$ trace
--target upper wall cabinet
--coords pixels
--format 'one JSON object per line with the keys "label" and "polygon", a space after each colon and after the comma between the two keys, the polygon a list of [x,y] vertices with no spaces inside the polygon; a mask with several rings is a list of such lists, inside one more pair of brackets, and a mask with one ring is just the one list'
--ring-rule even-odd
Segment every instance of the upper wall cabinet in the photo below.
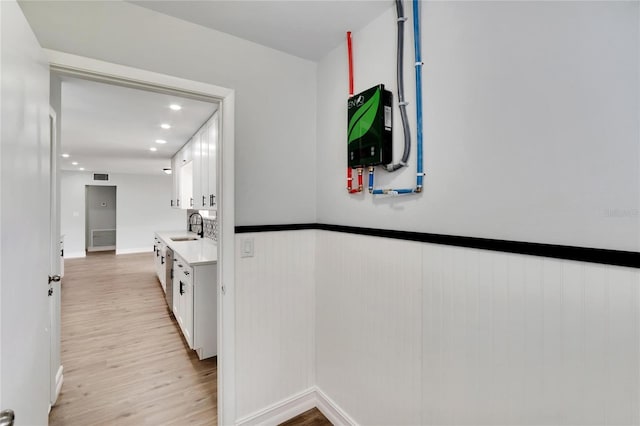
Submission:
{"label": "upper wall cabinet", "polygon": [[191,142],[191,141],[184,145],[172,159],[173,182],[171,206],[178,208],[186,209],[190,208],[191,199],[193,196],[191,181],[192,181],[192,164],[192,155],[189,147]]}
{"label": "upper wall cabinet", "polygon": [[213,210],[217,208],[216,192],[217,174],[217,158],[219,127],[219,115],[217,111],[198,131],[192,138],[172,159],[172,167],[174,175],[173,195],[172,206],[185,209],[209,209]]}
{"label": "upper wall cabinet", "polygon": [[218,113],[216,112],[200,131],[200,144],[201,166],[199,176],[194,176],[194,185],[198,185],[200,190],[199,199],[202,203],[202,209],[216,209],[216,185],[217,163],[218,135]]}

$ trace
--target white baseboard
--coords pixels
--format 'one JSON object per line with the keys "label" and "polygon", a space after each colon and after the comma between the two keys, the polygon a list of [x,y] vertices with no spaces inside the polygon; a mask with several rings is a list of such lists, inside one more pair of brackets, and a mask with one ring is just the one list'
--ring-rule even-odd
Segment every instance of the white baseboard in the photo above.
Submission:
{"label": "white baseboard", "polygon": [[153,252],[153,248],[149,247],[144,247],[142,248],[132,248],[120,249],[116,249],[116,255],[125,254],[143,253],[148,252]]}
{"label": "white baseboard", "polygon": [[81,258],[87,257],[86,256],[86,252],[84,251],[80,251],[82,252],[66,252],[64,256],[64,259]]}
{"label": "white baseboard", "polygon": [[347,413],[343,410],[330,398],[320,389],[316,387],[315,391],[316,393],[317,404],[316,406],[321,413],[335,426],[356,426],[357,424],[353,419],[349,417]]}
{"label": "white baseboard", "polygon": [[55,395],[53,396],[53,400],[51,401],[51,405],[55,405],[56,402],[60,394],[62,386],[64,381],[63,370],[63,366],[61,365],[58,370],[56,374],[55,380],[56,386]]}
{"label": "white baseboard", "polygon": [[315,407],[317,407],[328,420],[335,426],[356,426],[357,424],[331,399],[326,394],[316,387],[312,387],[300,393],[278,402],[266,408],[236,421],[236,426],[255,426],[253,425],[275,426],[307,411]]}
{"label": "white baseboard", "polygon": [[274,404],[264,409],[236,421],[236,425],[247,426],[259,425],[270,426],[275,426],[300,414],[316,406],[315,388],[311,388],[298,394]]}
{"label": "white baseboard", "polygon": [[110,246],[92,247],[87,247],[87,249],[85,249],[89,252],[106,251],[111,251],[116,249],[116,246],[112,246],[114,245]]}

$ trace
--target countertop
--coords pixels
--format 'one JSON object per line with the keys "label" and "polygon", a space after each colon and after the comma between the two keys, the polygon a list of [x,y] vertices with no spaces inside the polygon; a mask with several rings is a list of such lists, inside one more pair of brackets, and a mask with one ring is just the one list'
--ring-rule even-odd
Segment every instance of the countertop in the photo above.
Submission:
{"label": "countertop", "polygon": [[154,233],[180,257],[191,266],[217,263],[217,243],[213,240],[209,238],[204,238],[188,241],[174,241],[170,238],[191,237],[197,237],[197,234],[186,231],[158,231]]}

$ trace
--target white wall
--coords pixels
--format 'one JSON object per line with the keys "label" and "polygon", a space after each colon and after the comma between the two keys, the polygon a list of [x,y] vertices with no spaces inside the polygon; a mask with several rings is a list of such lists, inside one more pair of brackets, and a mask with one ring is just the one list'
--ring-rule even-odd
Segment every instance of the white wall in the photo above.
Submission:
{"label": "white wall", "polygon": [[61,174],[61,231],[65,236],[65,257],[82,257],[85,253],[85,185],[103,185],[116,186],[117,203],[116,220],[116,253],[151,251],[153,244],[153,235],[154,231],[186,229],[186,210],[174,209],[168,204],[171,197],[171,175],[156,175],[110,174],[110,182],[93,182],[91,173],[64,171]]}
{"label": "white wall", "polygon": [[[30,19],[49,29],[38,35],[45,47],[234,88],[237,92],[237,225],[318,222],[633,250],[638,250],[638,3],[424,2],[426,190],[420,197],[371,201],[371,196],[346,196],[344,189],[345,146],[346,118],[346,53],[343,45],[318,64],[317,95],[314,64],[124,3],[39,4],[42,13],[28,2],[22,5]],[[316,384],[360,424],[541,423],[638,423],[638,310],[638,270],[331,233],[305,232],[255,234],[255,257],[236,259],[237,418],[250,415]],[[394,14],[392,9],[354,36],[357,90],[382,82],[394,88]],[[414,166],[393,177],[378,173],[380,185],[411,185]],[[411,93],[412,69],[407,66],[407,88]],[[317,165],[294,161],[317,157]],[[308,100],[309,109],[300,108],[300,99]]]}
{"label": "white wall", "polygon": [[423,424],[524,425],[627,425],[640,423],[640,271],[635,269],[346,234],[318,230],[316,268],[316,385],[361,425],[410,425]]}
{"label": "white wall", "polygon": [[[422,20],[425,165],[426,173],[424,194],[417,196],[372,199],[371,195],[346,195],[345,187],[346,147],[346,131],[347,56],[344,44],[318,64],[317,210],[319,222],[325,223],[636,251],[640,249],[640,130],[639,2],[477,2],[422,2]],[[395,91],[395,9],[391,9],[353,36],[356,93],[381,82]],[[415,123],[415,90],[412,29],[406,29],[405,82],[411,122]],[[379,171],[375,177],[380,186],[406,187],[415,185],[415,143],[409,168],[395,174]],[[398,108],[394,112],[394,142],[398,159],[402,148]],[[404,3],[411,17],[410,1]]]}
{"label": "white wall", "polygon": [[[368,194],[350,197],[344,189],[345,147],[346,121],[347,64],[345,45],[332,52],[318,65],[317,222],[324,223],[637,251],[640,247],[640,133],[639,2],[422,2],[423,34],[426,181],[423,195],[400,198],[373,198]],[[316,385],[357,422],[366,425],[395,424],[640,424],[640,273],[633,269],[318,231],[316,254]],[[356,92],[382,82],[395,91],[395,12],[392,8],[354,36]],[[415,181],[414,154],[409,168],[395,175],[377,172],[379,186],[411,186]],[[411,121],[415,121],[412,38],[407,31],[406,78]],[[395,110],[396,159],[401,152],[398,112]]]}
{"label": "white wall", "polygon": [[[241,419],[308,389],[315,384],[314,370],[315,362],[314,310],[315,262],[315,231],[277,232],[242,234],[236,236],[237,259],[236,264],[236,386],[237,418]],[[254,239],[254,256],[245,258],[239,256],[244,239]]]}
{"label": "white wall", "polygon": [[[237,409],[240,424],[268,423],[283,411],[279,404],[292,408],[317,387],[349,421],[364,425],[534,424],[539,425],[602,425],[639,424],[640,416],[640,273],[637,269],[340,233],[309,230],[237,234]],[[244,239],[254,239],[254,257],[242,258],[240,250]]]}
{"label": "white wall", "polygon": [[43,47],[234,89],[236,94],[235,137],[235,183],[236,225],[315,222],[315,140],[316,64],[248,41],[165,15],[125,2],[32,2],[20,3]]}

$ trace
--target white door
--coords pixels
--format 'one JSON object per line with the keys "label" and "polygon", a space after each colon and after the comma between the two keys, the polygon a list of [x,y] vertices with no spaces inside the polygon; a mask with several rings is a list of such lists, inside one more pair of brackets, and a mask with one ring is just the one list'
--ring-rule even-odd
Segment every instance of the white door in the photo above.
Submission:
{"label": "white door", "polygon": [[49,120],[50,130],[50,255],[50,270],[49,275],[55,278],[50,284],[49,295],[50,323],[50,405],[54,405],[60,392],[63,380],[63,370],[61,362],[61,283],[60,278],[63,274],[61,263],[62,253],[62,246],[59,223],[59,210],[60,212],[58,189],[58,151],[59,142],[57,138],[57,116],[54,109],[50,108]]}
{"label": "white door", "polygon": [[48,278],[50,263],[49,181],[50,177],[49,126],[49,65],[18,4],[12,0],[0,2],[0,97],[1,101],[0,166],[0,370],[0,409],[14,409],[17,425],[47,425],[50,397],[50,354]]}

